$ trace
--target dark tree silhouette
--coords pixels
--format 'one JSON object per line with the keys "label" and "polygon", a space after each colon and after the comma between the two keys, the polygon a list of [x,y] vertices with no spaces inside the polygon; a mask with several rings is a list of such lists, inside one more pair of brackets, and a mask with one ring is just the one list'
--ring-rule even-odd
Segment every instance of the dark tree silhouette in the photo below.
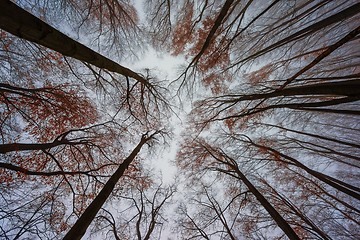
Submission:
{"label": "dark tree silhouette", "polygon": [[[17,1],[1,0],[0,5],[0,133],[0,239],[33,238],[45,239],[60,238],[79,239],[85,236],[100,236],[113,239],[149,239],[173,228],[174,237],[193,239],[284,239],[358,239],[360,189],[358,185],[360,163],[359,141],[360,63],[358,54],[360,3],[356,1],[305,0],[289,1],[228,0],[224,1],[166,0],[146,0],[141,7],[133,0],[107,0]],[[153,145],[161,137],[166,143],[173,129],[184,128],[181,137],[175,137],[170,145],[177,148],[179,192],[159,184],[158,172],[152,169],[164,148],[163,144]],[[163,55],[185,57],[185,62],[179,66],[176,79],[158,79],[149,68],[141,70],[124,67],[143,59],[148,47]],[[170,198],[180,201],[176,213],[170,207]],[[186,116],[181,125],[174,126],[173,117]],[[136,137],[145,132],[138,143]]]}
{"label": "dark tree silhouette", "polygon": [[144,144],[153,139],[160,132],[155,132],[148,135],[148,133],[142,135],[141,140],[128,157],[120,164],[118,168],[113,174],[107,182],[99,193],[76,222],[65,236],[64,239],[74,240],[77,239],[81,239],[85,233],[88,227],[95,217],[98,212],[101,208],[112,192],[115,186],[118,181],[123,175],[126,170],[137,155],[140,151]]}

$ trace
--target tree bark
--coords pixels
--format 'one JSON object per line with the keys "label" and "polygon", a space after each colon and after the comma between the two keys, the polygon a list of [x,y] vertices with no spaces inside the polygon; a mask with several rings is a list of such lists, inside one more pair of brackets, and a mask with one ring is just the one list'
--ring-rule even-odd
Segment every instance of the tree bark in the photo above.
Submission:
{"label": "tree bark", "polygon": [[340,139],[331,138],[329,137],[307,132],[291,129],[276,125],[272,124],[262,123],[260,124],[263,125],[277,128],[290,132],[296,133],[302,135],[308,136],[328,141],[335,142],[335,143],[350,146],[356,148],[360,148],[360,145],[355,143],[344,141]]}
{"label": "tree bark", "polygon": [[291,202],[291,200],[283,196],[267,182],[264,179],[265,184],[272,190],[272,193],[276,196],[273,198],[277,198],[281,201],[280,204],[283,203],[287,206],[289,207],[289,209],[303,221],[308,225],[310,226],[310,229],[320,236],[325,240],[331,240],[331,238],[313,222],[308,216],[304,213],[295,205]]}
{"label": "tree bark", "polygon": [[156,132],[148,137],[146,133],[143,135],[139,143],[131,153],[123,162],[118,168],[115,172],[106,183],[103,188],[100,192],[88,207],[65,236],[62,240],[78,240],[82,238],[90,224],[93,220],[98,212],[101,208],[112,192],[115,186],[118,181],[123,175],[126,170],[137,155],[141,149],[144,144],[149,140],[153,138],[153,136],[158,133]]}
{"label": "tree bark", "polygon": [[344,37],[335,43],[327,47],[325,51],[324,51],[311,62],[291,77],[288,79],[286,81],[280,88],[281,89],[285,88],[285,87],[293,81],[299,76],[313,67],[323,59],[339,48],[346,43],[350,41],[356,37],[359,34],[360,30],[360,26],[358,26],[358,27],[349,33]]}
{"label": "tree bark", "polygon": [[81,174],[90,176],[91,172],[94,172],[98,170],[103,167],[100,167],[96,169],[92,169],[85,171],[60,171],[46,172],[34,171],[18,166],[8,163],[6,163],[0,162],[0,168],[7,169],[13,171],[22,173],[26,175],[39,176],[44,176],[51,177],[49,176],[68,175],[81,175]]}
{"label": "tree bark", "polygon": [[277,97],[297,96],[316,95],[331,95],[353,97],[360,97],[360,79],[352,80],[333,82],[329,82],[307,85],[286,88],[277,90],[267,93],[254,94],[244,95],[232,95],[224,96],[231,98],[228,100],[224,99],[224,102],[232,102],[248,100],[252,100],[267,99]]}
{"label": "tree bark", "polygon": [[66,144],[69,145],[75,145],[84,144],[84,142],[71,142],[57,141],[53,141],[55,142],[45,143],[16,143],[4,144],[0,144],[0,154],[4,154],[9,152],[20,151],[29,151],[44,150],[52,148],[58,146]]}
{"label": "tree bark", "polygon": [[[301,240],[298,236],[288,223],[279,213],[257,189],[246,177],[240,170],[235,160],[227,155],[221,150],[217,153],[222,157],[228,160],[223,160],[216,156],[209,148],[203,145],[204,149],[214,158],[218,161],[226,165],[234,171],[237,175],[230,175],[239,179],[246,185],[249,190],[256,198],[269,214],[276,223],[291,240]],[[229,171],[227,171],[220,171],[225,173]]]}
{"label": "tree bark", "polygon": [[97,67],[121,74],[121,75],[132,78],[148,86],[149,82],[139,74],[109,59],[67,36],[31,14],[10,1],[8,0],[0,0],[0,28],[16,36],[49,48],[62,54],[93,65]]}
{"label": "tree bark", "polygon": [[259,108],[251,108],[247,110],[235,115],[231,115],[220,118],[213,118],[212,121],[216,120],[216,121],[229,119],[234,118],[240,118],[245,116],[249,116],[254,114],[264,112],[268,110],[275,109],[285,108],[294,110],[309,111],[321,112],[338,114],[347,115],[360,115],[360,111],[356,110],[339,109],[321,108],[322,107],[333,106],[342,104],[346,103],[355,102],[360,100],[360,95],[353,97],[347,97],[318,102],[302,103],[294,103],[286,104],[270,105],[265,107]]}
{"label": "tree bark", "polygon": [[206,39],[201,49],[198,54],[194,57],[192,61],[189,65],[190,66],[194,63],[196,63],[204,53],[209,46],[217,30],[221,25],[229,10],[234,1],[235,0],[227,0],[222,7],[220,12],[215,21],[209,33],[206,38]]}
{"label": "tree bark", "polygon": [[231,165],[233,169],[242,181],[248,188],[253,194],[260,203],[266,210],[277,224],[291,240],[300,240],[300,239],[291,227],[286,221],[278,212],[267,200],[256,188],[246,177],[239,169],[236,165]]}
{"label": "tree bark", "polygon": [[260,149],[264,149],[290,161],[291,163],[299,168],[300,168],[309,174],[323,182],[344,193],[358,200],[360,200],[360,188],[354,186],[350,184],[344,182],[340,180],[334,178],[330,176],[311,169],[306,166],[294,158],[293,158],[278,151],[270,147],[260,145],[253,142],[249,142]]}

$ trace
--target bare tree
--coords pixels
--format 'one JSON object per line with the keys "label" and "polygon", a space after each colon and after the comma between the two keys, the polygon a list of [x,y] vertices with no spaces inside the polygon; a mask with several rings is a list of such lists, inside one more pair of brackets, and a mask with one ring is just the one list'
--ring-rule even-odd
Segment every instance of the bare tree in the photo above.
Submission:
{"label": "bare tree", "polygon": [[120,164],[118,168],[115,172],[106,183],[102,189],[76,222],[65,236],[64,239],[80,239],[85,233],[90,224],[93,220],[98,212],[101,208],[110,195],[119,179],[122,177],[125,171],[129,166],[141,149],[143,145],[149,141],[154,139],[155,135],[159,134],[159,132],[155,132],[149,135],[147,133],[142,135],[141,141],[139,143],[134,149],[128,157]]}
{"label": "bare tree", "polygon": [[160,237],[163,227],[167,220],[164,215],[166,212],[166,207],[176,191],[174,186],[164,187],[160,185],[156,187],[141,185],[129,190],[131,192],[126,194],[122,193],[115,193],[120,202],[115,205],[122,206],[117,211],[123,213],[118,216],[103,208],[95,220],[98,225],[96,232],[103,232],[104,228],[108,228],[109,232],[107,235],[113,236],[117,239],[129,238],[140,239],[150,239],[156,236]]}

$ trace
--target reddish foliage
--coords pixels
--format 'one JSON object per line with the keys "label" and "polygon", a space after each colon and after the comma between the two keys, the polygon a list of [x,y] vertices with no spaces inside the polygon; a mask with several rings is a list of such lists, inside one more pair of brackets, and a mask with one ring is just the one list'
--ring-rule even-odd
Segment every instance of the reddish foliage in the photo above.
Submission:
{"label": "reddish foliage", "polygon": [[50,193],[45,193],[45,197],[49,198],[49,199],[52,203],[51,213],[50,218],[50,225],[58,232],[56,233],[60,233],[68,229],[69,226],[68,225],[64,220],[65,210],[65,205],[61,202],[62,201],[53,197],[55,196]]}
{"label": "reddish foliage", "polygon": [[[245,130],[249,128],[252,124],[257,122],[267,113],[263,112],[259,112],[257,113],[243,116],[239,117],[235,117],[229,118],[224,121],[224,123],[228,128],[231,131],[238,130]],[[242,114],[237,112],[236,111],[233,107],[227,111],[227,115],[230,116],[236,116]],[[259,106],[265,106],[265,103],[263,103]],[[247,109],[243,109],[244,113]]]}
{"label": "reddish foliage", "polygon": [[245,75],[249,80],[251,84],[257,84],[261,82],[264,82],[269,79],[269,77],[275,69],[275,66],[272,64],[268,64],[255,71],[253,71]]}
{"label": "reddish foliage", "polygon": [[12,38],[9,38],[8,33],[4,31],[0,30],[0,41],[3,43],[1,44],[4,51],[9,51],[10,47],[13,43],[13,42]]}
{"label": "reddish foliage", "polygon": [[295,232],[300,238],[301,239],[307,239],[309,237],[309,233],[303,228],[300,226],[296,226],[293,228]]}
{"label": "reddish foliage", "polygon": [[[173,45],[171,50],[173,55],[177,55],[183,53],[188,58],[194,59],[194,65],[198,71],[202,74],[202,81],[206,86],[210,88],[213,93],[218,94],[224,91],[226,85],[223,81],[231,77],[220,72],[230,65],[230,56],[228,48],[223,48],[228,44],[229,40],[223,35],[221,25],[209,43],[205,45],[208,36],[214,25],[216,17],[216,14],[203,18],[199,24],[193,20],[194,8],[193,3],[187,3],[184,7],[184,14],[178,19],[173,36],[172,43]],[[200,25],[196,29],[196,25]]]}
{"label": "reddish foliage", "polygon": [[204,147],[199,144],[199,142],[184,142],[181,147],[180,150],[177,155],[177,162],[178,166],[182,169],[191,170],[198,170],[201,166],[202,168],[210,155],[207,151],[204,150]]}
{"label": "reddish foliage", "polygon": [[275,142],[274,141],[270,139],[265,139],[263,138],[258,141],[258,145],[259,153],[260,153],[267,156],[271,160],[275,160],[275,164],[279,167],[281,168],[285,167],[285,169],[288,165],[288,163],[281,157],[280,153],[272,150],[271,148],[273,148]]}
{"label": "reddish foliage", "polygon": [[[228,49],[220,49],[229,42],[228,40],[222,36],[219,32],[221,32],[221,29],[217,31],[217,32],[211,41],[209,45],[205,50],[201,57],[198,61],[197,66],[199,71],[203,73],[210,72],[216,67],[222,69],[228,66],[230,62],[230,59]],[[196,41],[194,45],[190,49],[188,55],[192,56],[196,56],[202,49],[206,39],[213,26],[215,21],[215,17],[206,17],[202,23],[203,26],[197,30],[196,35]]]}
{"label": "reddish foliage", "polygon": [[230,132],[233,132],[234,127],[237,119],[235,118],[229,118],[225,120],[224,123],[226,125]]}
{"label": "reddish foliage", "polygon": [[179,19],[175,27],[172,40],[172,48],[171,50],[173,55],[178,55],[184,52],[185,48],[185,47],[188,43],[192,41],[193,37],[192,28],[192,21],[194,9],[193,3],[188,2],[184,7],[184,13],[180,20]]}
{"label": "reddish foliage", "polygon": [[61,68],[65,67],[65,61],[64,63],[63,55],[57,52],[47,50],[44,55],[43,55],[38,59],[37,60],[38,65],[40,68],[41,69],[46,72],[50,71],[53,66],[57,66],[57,67]]}
{"label": "reddish foliage", "polygon": [[13,177],[12,172],[5,169],[0,168],[0,184],[5,183],[9,183],[13,181]]}
{"label": "reddish foliage", "polygon": [[303,55],[300,56],[303,58],[305,59],[303,60],[312,60],[319,56],[321,54],[325,51],[326,51],[326,48],[324,49],[325,46],[322,47],[317,50],[313,51],[312,51]]}
{"label": "reddish foliage", "polygon": [[7,108],[6,114],[8,117],[16,112],[20,112],[27,125],[25,129],[27,131],[42,142],[50,141],[60,134],[74,128],[80,128],[93,123],[97,120],[97,111],[89,99],[78,94],[78,89],[65,84],[56,86],[47,83],[43,88],[33,89],[32,88],[23,90],[18,94],[14,94],[10,92],[3,92],[0,100]]}
{"label": "reddish foliage", "polygon": [[255,231],[257,226],[256,227],[256,222],[253,220],[249,220],[244,222],[243,223],[242,227],[245,233],[247,234],[251,233]]}
{"label": "reddish foliage", "polygon": [[134,159],[134,160],[129,166],[125,173],[124,174],[124,178],[121,178],[120,181],[123,187],[125,186],[128,188],[140,188],[145,190],[149,188],[150,188],[153,183],[153,180],[146,174],[142,168],[141,161],[138,157]]}
{"label": "reddish foliage", "polygon": [[206,74],[205,75],[203,79],[202,77],[202,81],[206,87],[210,87],[211,91],[215,94],[219,94],[225,92],[227,86],[225,83],[226,81],[230,79],[230,78],[228,75],[224,74],[220,74],[213,72],[208,71],[210,72]]}

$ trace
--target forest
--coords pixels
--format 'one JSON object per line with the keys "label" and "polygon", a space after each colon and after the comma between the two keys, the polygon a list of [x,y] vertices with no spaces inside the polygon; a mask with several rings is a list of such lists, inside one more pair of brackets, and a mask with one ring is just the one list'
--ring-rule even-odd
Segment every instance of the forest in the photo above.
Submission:
{"label": "forest", "polygon": [[0,0],[0,239],[72,239],[147,240],[151,239],[272,240],[321,239],[360,240],[360,2],[355,0],[103,0]]}

